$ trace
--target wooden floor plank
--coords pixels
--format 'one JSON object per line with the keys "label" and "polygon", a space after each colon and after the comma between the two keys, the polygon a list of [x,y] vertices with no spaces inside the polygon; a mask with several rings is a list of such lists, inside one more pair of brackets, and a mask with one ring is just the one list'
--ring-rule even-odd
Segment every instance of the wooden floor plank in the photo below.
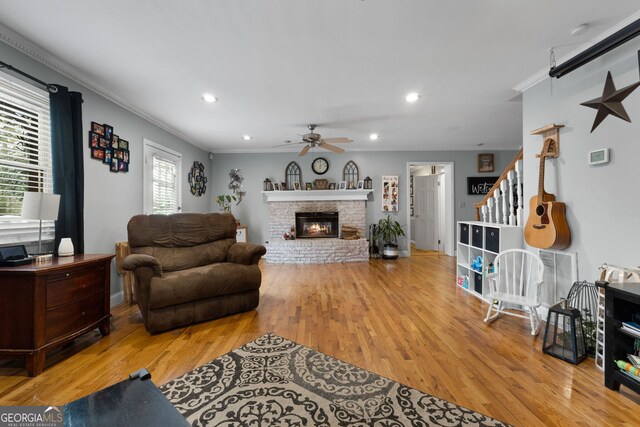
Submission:
{"label": "wooden floor plank", "polygon": [[122,380],[130,373],[142,367],[150,369],[154,383],[161,384],[176,377],[268,332],[273,332],[335,357],[436,396],[520,426],[551,425],[636,425],[639,396],[623,387],[618,394],[603,387],[603,375],[589,358],[578,367],[543,354],[541,350],[542,336],[531,338],[527,321],[510,317],[497,320],[489,326],[483,323],[486,305],[455,286],[455,258],[431,254],[392,261],[374,260],[368,263],[313,265],[273,265],[262,263],[263,281],[260,306],[256,310],[152,336],[145,331],[136,305],[115,307],[112,335],[101,339],[99,333],[91,333],[48,355],[44,373],[35,378],[27,377],[23,362],[18,360],[0,360],[0,405],[54,405],[66,403]]}

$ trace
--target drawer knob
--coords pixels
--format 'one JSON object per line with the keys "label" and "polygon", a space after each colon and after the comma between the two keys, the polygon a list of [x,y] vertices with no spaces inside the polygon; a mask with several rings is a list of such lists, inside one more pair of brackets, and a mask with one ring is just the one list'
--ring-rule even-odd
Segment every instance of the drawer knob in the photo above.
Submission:
{"label": "drawer knob", "polygon": [[69,277],[70,274],[68,273],[66,273],[66,277]]}

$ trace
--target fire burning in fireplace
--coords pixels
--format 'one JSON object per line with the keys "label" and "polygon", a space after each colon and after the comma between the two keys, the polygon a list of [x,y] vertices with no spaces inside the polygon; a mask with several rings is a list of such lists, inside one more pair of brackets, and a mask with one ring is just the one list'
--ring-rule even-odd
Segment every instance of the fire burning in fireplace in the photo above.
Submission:
{"label": "fire burning in fireplace", "polygon": [[296,238],[338,238],[338,212],[296,212]]}

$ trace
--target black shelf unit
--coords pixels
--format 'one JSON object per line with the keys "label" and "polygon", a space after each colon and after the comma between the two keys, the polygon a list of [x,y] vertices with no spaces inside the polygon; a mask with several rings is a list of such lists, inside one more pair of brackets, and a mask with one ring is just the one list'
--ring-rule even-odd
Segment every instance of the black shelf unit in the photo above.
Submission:
{"label": "black shelf unit", "polygon": [[605,353],[604,357],[605,365],[605,387],[614,390],[619,390],[621,384],[640,394],[640,381],[623,374],[615,364],[613,360],[627,360],[627,355],[632,353],[635,339],[640,338],[640,334],[635,334],[622,330],[622,322],[631,321],[632,315],[640,310],[640,283],[618,283],[606,285],[605,292]]}

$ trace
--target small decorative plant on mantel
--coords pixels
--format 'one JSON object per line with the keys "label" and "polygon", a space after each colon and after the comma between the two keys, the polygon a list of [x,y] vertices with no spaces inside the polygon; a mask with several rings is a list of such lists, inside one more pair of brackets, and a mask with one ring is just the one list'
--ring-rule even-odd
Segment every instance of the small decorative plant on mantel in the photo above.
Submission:
{"label": "small decorative plant on mantel", "polygon": [[237,200],[235,196],[233,195],[219,195],[217,196],[216,197],[216,201],[220,207],[220,211],[227,213],[231,213],[231,202]]}
{"label": "small decorative plant on mantel", "polygon": [[391,214],[380,220],[376,232],[376,239],[381,238],[384,244],[382,258],[387,259],[397,259],[399,254],[397,242],[397,238],[405,235],[402,225],[396,221],[392,219]]}

